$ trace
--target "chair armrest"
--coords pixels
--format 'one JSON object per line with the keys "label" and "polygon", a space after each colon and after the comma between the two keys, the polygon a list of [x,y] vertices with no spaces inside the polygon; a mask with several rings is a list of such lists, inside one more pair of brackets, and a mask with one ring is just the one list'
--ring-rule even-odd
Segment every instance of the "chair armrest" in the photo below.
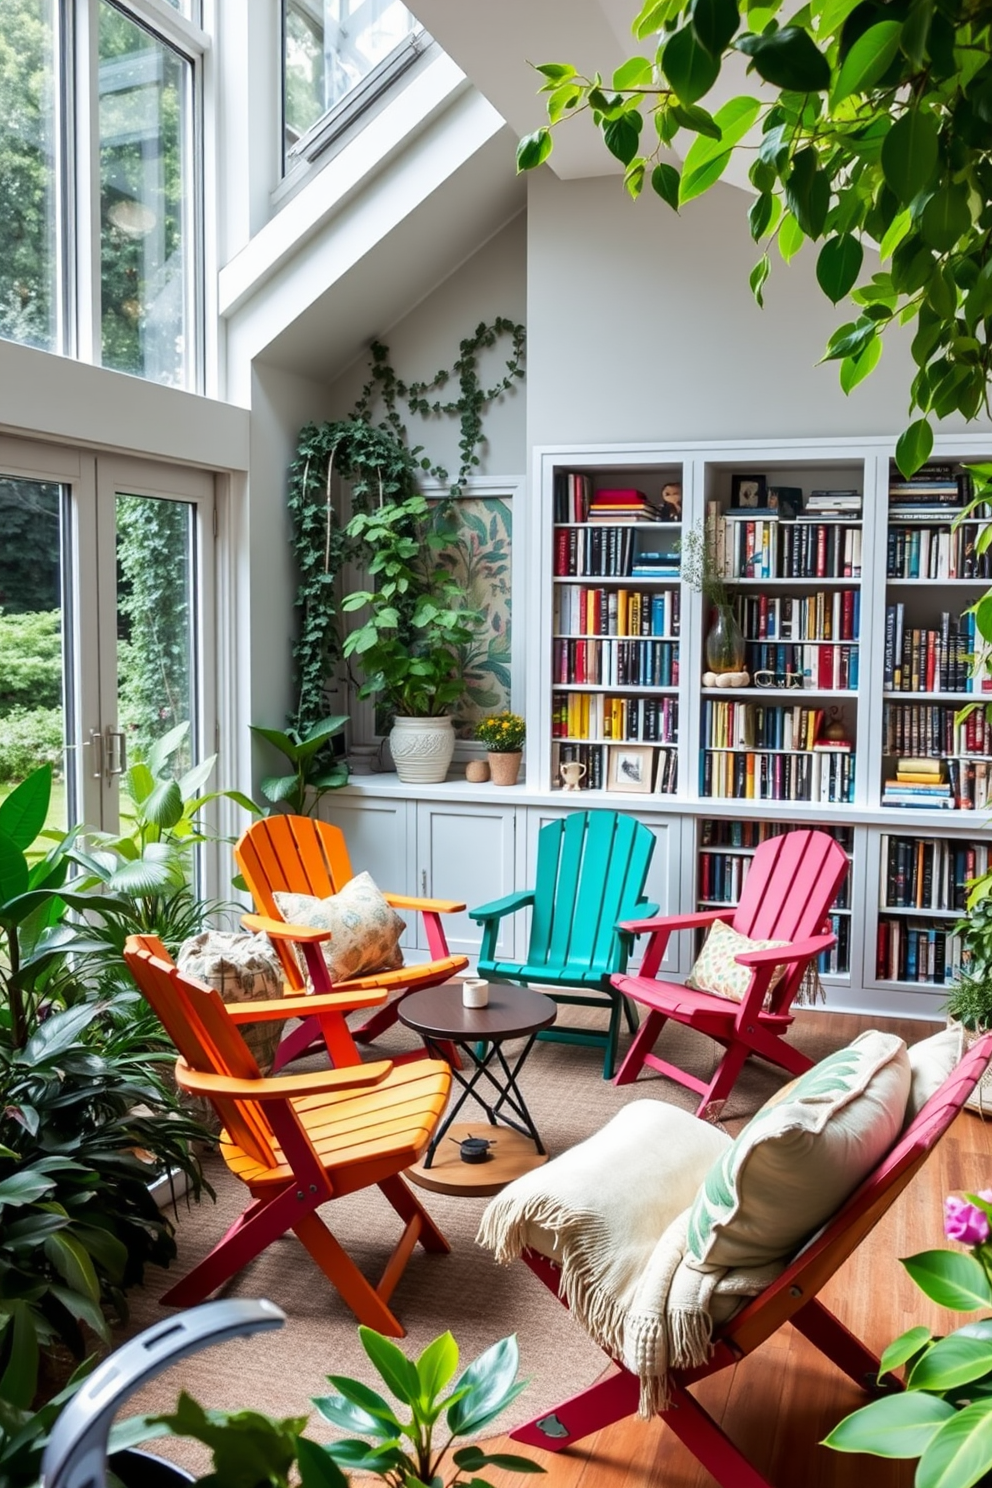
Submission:
{"label": "chair armrest", "polygon": [[236,1025],[297,1017],[308,1017],[332,1013],[344,1013],[362,1008],[382,1005],[388,1001],[388,992],[376,989],[327,995],[308,994],[224,1004],[228,1015]]}
{"label": "chair armrest", "polygon": [[503,898],[469,911],[469,917],[475,921],[481,923],[488,919],[497,919],[509,914],[534,903],[535,895],[535,890],[522,890],[513,893]]}
{"label": "chair armrest", "polygon": [[781,947],[741,953],[735,956],[736,962],[749,967],[794,963],[820,954],[834,945],[837,937],[830,933],[817,936]]}
{"label": "chair armrest", "polygon": [[271,1077],[254,1080],[192,1070],[180,1058],[176,1065],[176,1079],[181,1088],[192,1094],[250,1100],[271,1100],[316,1095],[329,1092],[378,1085],[389,1075],[393,1068],[392,1060],[363,1064],[305,1074]]}
{"label": "chair armrest", "polygon": [[716,919],[732,917],[734,906],[727,906],[726,910],[709,911],[673,916],[659,916],[642,920],[635,920],[620,922],[618,928],[626,932],[637,935],[662,930],[673,931],[679,929],[698,928],[712,924]]}
{"label": "chair armrest", "polygon": [[257,933],[264,933],[272,938],[291,941],[303,944],[310,943],[321,943],[331,939],[331,931],[317,928],[291,924],[265,916],[250,913],[242,916],[241,921],[246,928]]}
{"label": "chair armrest", "polygon": [[617,921],[614,928],[626,934],[634,933],[630,926],[646,923],[650,917],[655,916],[659,907],[656,903],[644,901],[635,905],[635,911],[639,912],[640,917],[636,920],[627,920]]}
{"label": "chair armrest", "polygon": [[427,913],[453,913],[462,911],[466,909],[466,904],[462,902],[407,896],[385,893],[383,897],[390,906],[397,909],[410,909]]}

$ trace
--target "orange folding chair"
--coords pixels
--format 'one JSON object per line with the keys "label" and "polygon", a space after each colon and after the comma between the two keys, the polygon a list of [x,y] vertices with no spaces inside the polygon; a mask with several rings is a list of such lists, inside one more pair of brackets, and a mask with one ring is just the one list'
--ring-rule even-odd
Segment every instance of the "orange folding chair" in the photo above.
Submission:
{"label": "orange folding chair", "polygon": [[[405,1331],[387,1304],[417,1242],[431,1252],[447,1253],[447,1242],[400,1175],[424,1153],[444,1109],[452,1080],[447,1064],[423,1058],[413,1064],[355,1063],[314,1073],[264,1078],[238,1030],[238,1024],[291,1016],[305,1010],[327,1025],[342,1024],[348,998],[316,995],[225,1005],[217,992],[181,974],[155,936],[131,936],[123,953],[131,974],[179,1050],[175,1078],[182,1089],[210,1100],[223,1124],[219,1148],[228,1167],[247,1187],[251,1198],[244,1212],[208,1255],[162,1298],[163,1304],[185,1307],[200,1303],[291,1228],[360,1322],[396,1338]],[[403,1233],[376,1287],[366,1279],[318,1214],[321,1204],[376,1184],[404,1223]]]}
{"label": "orange folding chair", "polygon": [[[274,899],[275,892],[301,893],[320,898],[336,893],[355,876],[341,829],[307,817],[279,815],[253,822],[234,847],[235,857],[260,913],[242,918],[247,928],[266,933],[274,943],[286,976],[287,991],[292,997],[305,991],[305,982],[293,950],[294,943],[304,944],[315,933],[286,923]],[[397,1021],[399,1000],[408,993],[444,983],[468,966],[467,956],[450,954],[440,916],[466,909],[463,903],[384,893],[387,903],[395,909],[422,912],[431,960],[336,983],[333,989],[340,994],[379,993],[380,1010],[353,1034],[359,1042],[371,1042]],[[281,1068],[311,1047],[317,1031],[312,1019],[306,1019],[280,1043],[275,1068]],[[313,961],[307,961],[315,989],[329,991],[332,987],[325,967],[322,973]]]}

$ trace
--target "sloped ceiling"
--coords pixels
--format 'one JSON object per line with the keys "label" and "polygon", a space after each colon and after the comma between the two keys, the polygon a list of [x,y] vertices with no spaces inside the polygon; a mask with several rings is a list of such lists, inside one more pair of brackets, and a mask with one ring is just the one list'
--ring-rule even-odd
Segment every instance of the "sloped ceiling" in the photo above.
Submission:
{"label": "sloped ceiling", "polygon": [[[520,137],[545,123],[544,103],[537,93],[542,80],[533,68],[538,63],[567,60],[581,70],[598,70],[608,77],[633,48],[629,25],[637,9],[636,0],[497,0],[406,0],[412,11]],[[581,120],[558,131],[550,166],[562,179],[602,175],[619,168],[606,151],[591,124]]]}

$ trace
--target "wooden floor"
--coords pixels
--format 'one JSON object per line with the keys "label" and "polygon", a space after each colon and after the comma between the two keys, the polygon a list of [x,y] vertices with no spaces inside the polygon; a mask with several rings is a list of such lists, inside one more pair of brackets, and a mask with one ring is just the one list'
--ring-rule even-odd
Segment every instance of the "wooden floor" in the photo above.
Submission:
{"label": "wooden floor", "polygon": [[[789,1325],[746,1360],[697,1386],[694,1394],[774,1488],[912,1488],[915,1464],[833,1453],[817,1444],[842,1416],[867,1399]],[[939,1332],[961,1324],[961,1315],[942,1313],[917,1291],[897,1259],[946,1244],[942,1230],[943,1199],[950,1191],[990,1186],[992,1175],[992,1123],[966,1112],[960,1117],[915,1180],[820,1297],[876,1353],[907,1327],[922,1322]],[[556,1488],[712,1488],[714,1479],[694,1461],[672,1432],[660,1424],[631,1418],[558,1454],[528,1453],[548,1469],[540,1480],[487,1469],[486,1477],[501,1488],[532,1482]],[[867,1026],[889,1028],[912,1043],[933,1029],[925,1024],[829,1015],[840,1046]],[[487,1443],[490,1450],[521,1451],[515,1443]],[[538,1286],[521,1265],[524,1278]]]}

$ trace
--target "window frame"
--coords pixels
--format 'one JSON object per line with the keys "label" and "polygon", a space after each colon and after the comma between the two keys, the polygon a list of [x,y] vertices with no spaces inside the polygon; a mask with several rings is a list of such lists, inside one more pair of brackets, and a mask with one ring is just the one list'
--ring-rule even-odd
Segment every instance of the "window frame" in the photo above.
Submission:
{"label": "window frame", "polygon": [[282,183],[298,180],[341,135],[379,99],[435,42],[423,25],[401,42],[301,136],[290,150],[286,143],[286,2],[280,0],[279,32],[280,42],[280,77],[279,96],[280,118],[280,150],[282,166]]}
{"label": "window frame", "polygon": [[99,93],[99,5],[106,3],[144,30],[190,65],[190,86],[185,110],[192,174],[189,186],[191,231],[183,252],[188,289],[189,327],[194,346],[188,362],[189,382],[181,390],[203,394],[206,381],[206,312],[205,197],[204,60],[209,47],[208,35],[163,0],[74,0],[77,15],[81,20],[72,69],[64,65],[63,74],[74,73],[78,83],[79,104],[75,113],[77,197],[80,209],[75,213],[77,238],[75,259],[81,280],[88,284],[88,293],[76,292],[79,309],[77,332],[80,359],[102,366],[102,345]]}

